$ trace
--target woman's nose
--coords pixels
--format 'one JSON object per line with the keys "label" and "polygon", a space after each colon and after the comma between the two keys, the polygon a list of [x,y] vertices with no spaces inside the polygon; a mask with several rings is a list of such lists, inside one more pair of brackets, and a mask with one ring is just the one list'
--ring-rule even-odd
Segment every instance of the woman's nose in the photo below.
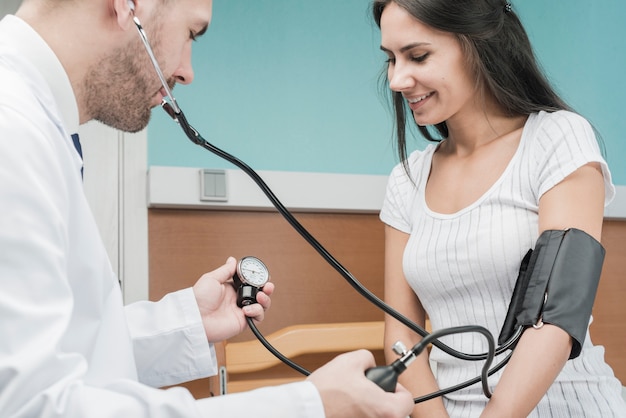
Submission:
{"label": "woman's nose", "polygon": [[415,85],[415,79],[405,65],[399,65],[396,63],[388,68],[388,75],[389,85],[390,89],[394,91],[399,92],[403,91],[412,87]]}

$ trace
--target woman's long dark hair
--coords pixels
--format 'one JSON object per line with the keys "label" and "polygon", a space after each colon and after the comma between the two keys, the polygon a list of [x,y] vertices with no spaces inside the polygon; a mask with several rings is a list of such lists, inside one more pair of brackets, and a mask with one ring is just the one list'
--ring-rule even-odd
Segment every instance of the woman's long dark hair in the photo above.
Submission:
{"label": "woman's long dark hair", "polygon": [[[507,114],[512,116],[527,115],[541,110],[551,112],[570,108],[556,93],[538,66],[534,53],[526,32],[517,16],[505,0],[373,0],[372,11],[374,19],[379,28],[382,12],[389,3],[394,2],[420,21],[435,29],[455,34],[459,40],[479,88],[492,96]],[[387,77],[384,77],[385,89],[391,91],[391,97],[395,113],[395,123],[397,139],[397,152],[401,162],[406,166],[407,150],[406,135],[407,112],[404,98],[401,93],[389,90]],[[448,136],[447,126],[445,121],[435,125],[436,135],[423,125],[418,127],[423,136],[429,141],[440,141]]]}

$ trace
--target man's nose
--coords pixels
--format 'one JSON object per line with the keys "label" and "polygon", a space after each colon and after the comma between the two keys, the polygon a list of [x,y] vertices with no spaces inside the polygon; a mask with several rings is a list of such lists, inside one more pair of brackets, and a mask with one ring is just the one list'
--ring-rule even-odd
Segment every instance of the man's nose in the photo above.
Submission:
{"label": "man's nose", "polygon": [[191,60],[191,45],[187,45],[183,53],[180,64],[176,71],[172,74],[176,82],[182,84],[189,84],[193,81],[194,77],[194,73]]}

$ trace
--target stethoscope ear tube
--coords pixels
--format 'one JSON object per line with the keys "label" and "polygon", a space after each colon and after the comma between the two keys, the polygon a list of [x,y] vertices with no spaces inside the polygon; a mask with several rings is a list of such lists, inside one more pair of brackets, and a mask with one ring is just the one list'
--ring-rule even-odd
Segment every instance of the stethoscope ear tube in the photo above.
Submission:
{"label": "stethoscope ear tube", "polygon": [[[259,187],[278,211],[293,228],[360,294],[380,309],[418,334],[446,353],[462,360],[472,361],[487,360],[482,376],[455,386],[453,390],[457,390],[483,380],[483,387],[486,387],[486,372],[494,356],[504,352],[514,346],[521,333],[514,335],[511,340],[494,350],[493,337],[486,328],[470,326],[476,328],[482,328],[482,332],[490,342],[490,349],[488,353],[474,354],[463,353],[451,348],[437,339],[437,333],[431,334],[385,303],[366,288],[305,229],[280,201],[259,175],[245,163],[230,154],[211,144],[202,137],[199,132],[190,125],[176,101],[158,64],[144,30],[137,17],[132,16],[138,32],[165,91],[167,100],[163,99],[162,108],[171,118],[180,125],[188,139],[244,171]],[[254,325],[253,320],[247,319],[250,327],[257,337],[269,351],[282,361],[305,375],[310,373],[287,359],[269,344]],[[428,395],[428,399],[453,391],[445,389],[434,394]],[[510,356],[494,368],[489,374],[502,367]],[[422,398],[415,398],[417,404]],[[438,332],[448,332],[449,328]],[[490,396],[487,388],[485,395]]]}
{"label": "stethoscope ear tube", "polygon": [[[380,309],[426,339],[431,334],[389,306],[366,288],[343,266],[300,224],[280,201],[257,173],[242,161],[208,142],[189,123],[176,101],[162,72],[143,28],[138,18],[134,14],[134,3],[131,11],[137,30],[166,94],[162,103],[162,108],[172,119],[180,125],[189,140],[240,168],[254,181],[289,224],[360,294]],[[490,341],[490,349],[488,353],[476,354],[463,353],[453,349],[444,344],[435,337],[430,337],[432,344],[449,354],[460,359],[471,361],[487,360],[484,370],[488,369],[494,356],[508,349],[508,346],[502,346],[493,351],[493,337],[486,328],[478,327],[483,329],[485,335]],[[252,320],[248,319],[249,326],[263,345],[279,359],[305,375],[310,373],[287,359],[269,344],[254,325]],[[461,384],[457,388],[466,387],[476,382],[472,380]],[[483,375],[477,379],[483,380],[483,387],[486,387],[486,375],[483,371]],[[485,395],[490,396],[489,392],[485,389]],[[396,370],[403,370],[407,367],[401,367]],[[416,397],[415,402],[420,400]]]}
{"label": "stethoscope ear tube", "polygon": [[[136,16],[134,16],[135,25],[152,63],[167,94],[167,100],[163,100],[161,104],[162,108],[173,120],[179,124],[185,134],[193,143],[202,147],[239,168],[247,174],[258,186],[278,211],[293,228],[359,293],[380,309],[424,338],[430,334],[425,330],[386,304],[379,298],[367,289],[302,226],[275,195],[260,176],[247,164],[230,154],[213,145],[203,138],[197,130],[190,125],[171,92],[155,57],[144,30]],[[488,357],[490,353],[474,354],[462,353],[437,340],[431,343],[448,354],[463,360],[474,361],[483,360]],[[503,346],[496,350],[496,356],[508,348]]]}

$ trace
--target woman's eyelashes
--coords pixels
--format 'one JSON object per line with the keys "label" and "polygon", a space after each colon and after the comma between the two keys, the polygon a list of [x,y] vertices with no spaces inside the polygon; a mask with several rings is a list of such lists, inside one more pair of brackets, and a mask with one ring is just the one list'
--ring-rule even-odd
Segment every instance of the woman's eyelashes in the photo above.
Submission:
{"label": "woman's eyelashes", "polygon": [[424,62],[429,56],[431,54],[427,53],[424,53],[424,54],[413,56],[412,55],[411,60],[415,62],[420,63]]}
{"label": "woman's eyelashes", "polygon": [[[429,53],[426,53],[422,54],[409,56],[409,60],[416,63],[422,63],[426,61],[430,54]],[[387,65],[395,64],[397,58],[390,56],[389,55],[385,62],[386,62]]]}

